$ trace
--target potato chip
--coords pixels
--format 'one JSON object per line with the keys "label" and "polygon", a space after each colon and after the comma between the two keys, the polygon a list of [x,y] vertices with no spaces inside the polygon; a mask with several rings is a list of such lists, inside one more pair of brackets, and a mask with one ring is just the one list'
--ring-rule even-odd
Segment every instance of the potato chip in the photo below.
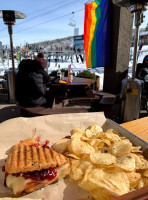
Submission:
{"label": "potato chip", "polygon": [[70,162],[72,166],[77,167],[80,163],[80,161],[79,160],[71,159],[70,158]]}
{"label": "potato chip", "polygon": [[112,133],[118,135],[121,139],[121,134],[115,130],[113,129],[107,129],[106,133],[108,134]]}
{"label": "potato chip", "polygon": [[114,142],[114,143],[111,147],[111,153],[115,156],[120,157],[118,156],[123,156],[129,154],[132,147],[132,143],[128,140],[120,140],[122,141],[118,141]]}
{"label": "potato chip", "polygon": [[117,134],[115,134],[113,129],[108,129],[106,132],[106,138],[113,142],[118,141],[122,140],[121,139]]}
{"label": "potato chip", "polygon": [[148,185],[148,179],[146,178],[141,178],[138,182],[137,189],[138,189],[147,185]]}
{"label": "potato chip", "polygon": [[111,144],[110,140],[108,139],[102,139],[102,140],[106,145],[110,146]]}
{"label": "potato chip", "polygon": [[110,153],[111,155],[110,150],[110,148],[105,146],[106,147],[104,147],[99,151],[102,153]]}
{"label": "potato chip", "polygon": [[92,140],[87,137],[86,136],[82,136],[81,139],[83,141],[87,141]]}
{"label": "potato chip", "polygon": [[83,178],[84,174],[82,170],[78,167],[74,168],[71,166],[72,167],[72,171],[70,171],[70,175],[69,173],[70,178],[74,180],[75,181],[81,180]]}
{"label": "potato chip", "polygon": [[[91,126],[87,129],[86,130],[86,135],[88,138],[92,137],[96,137],[98,135],[103,131],[101,127],[96,124],[95,124]],[[88,130],[89,128],[89,132]]]}
{"label": "potato chip", "polygon": [[105,183],[107,187],[106,188],[116,193],[117,194],[121,195],[126,193],[130,191],[130,188],[129,179],[126,173],[121,170],[117,168],[105,168],[104,171],[104,183]]}
{"label": "potato chip", "polygon": [[87,137],[87,138],[91,138],[93,135],[93,134],[88,128],[85,132],[85,133]]}
{"label": "potato chip", "polygon": [[130,172],[128,173],[127,174],[129,179],[130,185],[130,190],[136,189],[136,188],[138,184],[138,182],[141,178],[141,174],[139,173],[134,172]]}
{"label": "potato chip", "polygon": [[76,133],[72,135],[71,138],[72,139],[79,139],[83,136],[82,135],[81,133]]}
{"label": "potato chip", "polygon": [[122,157],[117,157],[117,161],[116,159],[117,163],[116,162],[115,166],[120,168],[124,171],[126,171],[131,172],[135,170],[135,157],[132,156],[132,154],[128,154],[130,155],[126,155]]}
{"label": "potato chip", "polygon": [[103,145],[107,145],[110,146],[111,144],[109,140],[107,139],[90,139],[86,142],[88,143],[92,146],[96,146],[98,150],[99,149],[101,149],[105,146]]}
{"label": "potato chip", "polygon": [[144,186],[148,185],[148,178],[143,178],[144,184]]}
{"label": "potato chip", "polygon": [[144,171],[142,175],[147,178],[148,178],[148,169],[144,170]]}
{"label": "potato chip", "polygon": [[141,149],[141,146],[136,147],[132,146],[131,151],[133,153],[143,152],[139,149]]}
{"label": "potato chip", "polygon": [[87,156],[83,157],[80,161],[80,165],[79,166],[82,170],[83,172],[83,174],[88,166],[90,167],[91,165],[89,158],[90,157],[85,157]]}
{"label": "potato chip", "polygon": [[121,141],[122,140],[128,139],[125,137],[120,137]]}
{"label": "potato chip", "polygon": [[72,152],[76,154],[76,155],[80,155],[80,156],[84,154],[88,154],[96,152],[95,151],[95,150],[92,146],[87,143],[84,142],[80,140],[72,140],[70,144],[69,143],[71,151]]}
{"label": "potato chip", "polygon": [[102,165],[106,166],[107,164],[107,166],[113,164],[117,163],[116,162],[116,157],[108,153],[104,153],[99,152],[95,153],[91,153],[90,155],[90,159],[93,164],[98,165]]}
{"label": "potato chip", "polygon": [[99,125],[95,124],[93,124],[90,128],[89,126],[90,131],[94,133],[103,132],[103,130]]}
{"label": "potato chip", "polygon": [[88,170],[87,168],[87,172],[82,180],[83,181],[79,181],[79,185],[84,189],[92,191],[98,188],[102,188],[110,190],[120,195],[129,192],[130,188],[129,179],[126,173],[121,170],[117,168],[104,168],[106,169],[101,168],[97,168],[93,169],[93,167],[90,171],[90,169]]}
{"label": "potato chip", "polygon": [[76,181],[77,181],[83,178],[83,177],[85,173],[86,168],[89,166],[89,168],[92,167],[92,166],[90,162],[87,158],[87,156],[85,159],[85,157],[81,160],[78,161],[80,162],[74,163],[71,165],[71,169],[72,173],[71,174],[71,178]]}
{"label": "potato chip", "polygon": [[70,140],[70,142],[68,144],[67,150],[70,152],[72,152],[71,144],[72,140]]}
{"label": "potato chip", "polygon": [[83,131],[83,130],[78,128],[74,128],[71,132],[71,136],[72,135],[76,133],[79,133],[83,135],[84,133],[85,135],[85,131]]}
{"label": "potato chip", "polygon": [[70,171],[69,175],[71,179],[76,180],[78,180],[83,178],[83,174],[79,168],[80,162],[81,161],[72,159],[70,160],[70,164],[71,168],[70,166]]}
{"label": "potato chip", "polygon": [[135,158],[135,168],[136,170],[143,169],[147,169],[148,167],[148,161],[145,159],[144,158],[142,155],[138,154],[136,154],[132,153],[132,154]]}
{"label": "potato chip", "polygon": [[139,145],[138,147],[132,146],[132,144],[127,138],[123,137],[116,131],[112,129],[108,129],[105,133],[97,124],[94,124],[85,130],[85,131],[78,128],[73,129],[71,139],[63,139],[55,145],[56,149],[54,150],[61,152],[70,159],[70,173],[69,175],[72,180],[76,181],[81,188],[90,192],[94,199],[99,200],[111,200],[121,195],[129,192],[132,190],[148,185],[148,162],[141,154],[141,148]]}
{"label": "potato chip", "polygon": [[137,189],[142,188],[140,187],[144,187],[144,181],[142,177],[138,182],[136,188]]}
{"label": "potato chip", "polygon": [[[94,182],[95,183],[90,182],[89,175],[90,174],[93,172],[95,172],[93,171],[97,168],[95,168],[91,165],[92,166],[89,166],[86,168],[84,176],[82,180],[78,182],[78,185],[85,190],[86,190],[90,191],[98,188],[98,185]],[[103,174],[103,169],[99,169],[98,172],[100,175],[100,177],[103,176],[102,172]]]}
{"label": "potato chip", "polygon": [[79,157],[78,156],[74,154],[69,152],[65,152],[64,155],[68,157],[73,158],[79,160],[81,158]]}
{"label": "potato chip", "polygon": [[103,141],[104,140],[96,139],[89,139],[91,140],[87,141],[87,143],[94,147],[95,150],[97,151],[103,148],[105,144]]}
{"label": "potato chip", "polygon": [[70,143],[70,139],[67,139],[65,138],[61,140],[55,144],[53,148],[56,152],[60,153],[64,153],[67,149],[68,147],[68,143]]}

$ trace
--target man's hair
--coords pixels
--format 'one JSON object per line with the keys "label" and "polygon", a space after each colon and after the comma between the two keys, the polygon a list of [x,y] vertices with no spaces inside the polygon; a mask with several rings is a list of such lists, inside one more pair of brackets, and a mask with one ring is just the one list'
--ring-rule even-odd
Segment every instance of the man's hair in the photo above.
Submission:
{"label": "man's hair", "polygon": [[38,54],[38,57],[43,58],[44,58],[44,53],[42,52]]}
{"label": "man's hair", "polygon": [[147,59],[148,61],[148,55],[146,55],[143,60],[143,62],[144,64]]}
{"label": "man's hair", "polygon": [[18,67],[19,68],[19,72],[26,74],[33,72],[38,72],[41,68],[42,70],[42,67],[40,63],[38,61],[29,59],[25,60],[25,59],[21,61]]}

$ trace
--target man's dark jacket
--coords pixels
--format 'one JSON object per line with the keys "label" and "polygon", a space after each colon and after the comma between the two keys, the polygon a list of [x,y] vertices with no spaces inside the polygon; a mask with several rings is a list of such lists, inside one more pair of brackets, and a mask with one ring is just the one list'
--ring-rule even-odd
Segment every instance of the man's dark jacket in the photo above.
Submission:
{"label": "man's dark jacket", "polygon": [[141,63],[137,64],[136,74],[136,78],[137,78],[144,81],[144,92],[148,93],[148,64],[144,63]]}
{"label": "man's dark jacket", "polygon": [[21,106],[28,107],[38,106],[45,105],[47,101],[45,97],[46,91],[46,85],[48,81],[46,76],[45,74],[46,72],[42,68],[40,63],[34,60],[22,60],[19,66],[19,70],[16,76],[16,98],[18,102]]}

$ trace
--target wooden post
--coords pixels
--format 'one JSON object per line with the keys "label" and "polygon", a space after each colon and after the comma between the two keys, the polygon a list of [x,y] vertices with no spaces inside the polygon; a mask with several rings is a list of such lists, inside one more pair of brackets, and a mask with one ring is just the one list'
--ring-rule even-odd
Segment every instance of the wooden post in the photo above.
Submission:
{"label": "wooden post", "polygon": [[132,15],[129,8],[120,7],[116,6],[113,4],[111,4],[111,8],[110,10],[111,14],[110,29],[110,66],[105,68],[104,71],[104,80],[103,91],[115,94],[119,94],[121,90],[121,84],[122,80],[126,78],[128,72],[129,60],[130,51],[132,34],[132,28],[133,20]]}
{"label": "wooden post", "polygon": [[95,90],[98,91],[100,90],[100,76],[97,76],[96,79],[96,85]]}

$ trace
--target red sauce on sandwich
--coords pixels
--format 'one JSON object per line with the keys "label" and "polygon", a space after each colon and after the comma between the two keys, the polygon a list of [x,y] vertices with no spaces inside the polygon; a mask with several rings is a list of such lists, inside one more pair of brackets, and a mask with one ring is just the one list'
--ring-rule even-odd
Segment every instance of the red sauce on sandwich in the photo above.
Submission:
{"label": "red sauce on sandwich", "polygon": [[[47,179],[48,181],[52,181],[57,175],[57,171],[56,168],[47,168],[49,169],[44,169],[39,171],[35,171],[22,173],[16,173],[10,174],[17,177],[24,177],[26,179],[31,179],[35,181],[43,181]],[[4,184],[6,187],[6,179],[9,174],[7,173],[5,175],[5,179]]]}
{"label": "red sauce on sandwich", "polygon": [[36,146],[34,147],[38,147],[42,146],[38,143],[34,143],[34,144],[29,145],[29,147]]}
{"label": "red sauce on sandwich", "polygon": [[22,173],[16,173],[11,175],[18,177],[20,176],[25,178],[26,179],[31,179],[37,181],[42,181],[46,179],[50,181],[54,179],[56,177],[57,173],[57,172],[56,168],[47,168],[49,169],[44,169],[39,171],[35,171]]}
{"label": "red sauce on sandwich", "polygon": [[68,135],[64,137],[67,139],[71,139],[71,137],[72,136]]}
{"label": "red sauce on sandwich", "polygon": [[40,147],[40,146],[44,148],[49,148],[47,149],[51,148],[48,146],[49,140],[46,140],[45,143],[41,144],[40,143],[36,143],[29,145],[30,147],[35,146],[36,147]]}

